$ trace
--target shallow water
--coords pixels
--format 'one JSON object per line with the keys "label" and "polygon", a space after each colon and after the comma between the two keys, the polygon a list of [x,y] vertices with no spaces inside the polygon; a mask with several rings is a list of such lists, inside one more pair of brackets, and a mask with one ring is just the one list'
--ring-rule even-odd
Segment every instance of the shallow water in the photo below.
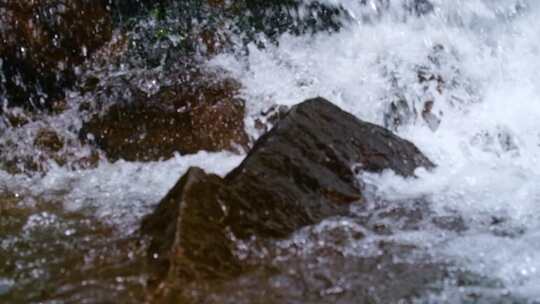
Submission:
{"label": "shallow water", "polygon": [[[323,96],[362,119],[394,128],[399,135],[412,141],[438,165],[432,172],[418,170],[416,179],[402,179],[391,172],[361,176],[373,200],[370,205],[358,207],[350,218],[331,219],[298,232],[290,238],[272,244],[279,252],[269,253],[273,269],[252,274],[202,292],[213,295],[205,300],[213,303],[270,302],[281,300],[290,303],[353,303],[368,296],[375,303],[392,302],[395,298],[384,298],[387,293],[400,297],[399,284],[418,271],[420,278],[431,282],[405,300],[421,303],[528,303],[540,303],[540,214],[540,132],[540,85],[537,80],[540,70],[540,26],[540,3],[532,0],[432,0],[434,10],[420,17],[402,7],[411,1],[389,1],[389,7],[381,6],[385,1],[368,0],[366,6],[355,0],[325,0],[331,4],[344,6],[350,18],[339,33],[296,36],[283,34],[276,45],[269,44],[264,48],[249,45],[249,52],[219,54],[209,61],[208,66],[223,68],[243,84],[242,96],[247,102],[247,127],[252,136],[260,136],[254,124],[261,112],[274,104],[291,106],[311,97]],[[61,299],[93,299],[83,290],[103,290],[104,299],[110,299],[119,291],[131,302],[141,298],[141,294],[132,291],[144,288],[144,270],[121,273],[126,267],[114,265],[129,253],[135,254],[134,265],[141,254],[127,245],[142,216],[148,213],[191,164],[224,175],[243,159],[234,153],[201,153],[190,156],[178,156],[170,160],[150,163],[103,162],[95,169],[76,171],[54,167],[45,175],[25,176],[0,172],[0,187],[12,206],[2,210],[0,259],[4,259],[6,267],[0,268],[0,295],[12,300]],[[377,262],[382,266],[372,272],[396,274],[390,278],[371,277],[370,288],[360,292],[365,286],[361,273]],[[389,125],[387,119],[391,102],[404,101],[399,125]],[[118,247],[118,256],[113,255],[103,264],[112,265],[109,273],[94,259],[108,255],[98,250],[107,246]],[[58,124],[78,125],[77,119],[66,115],[48,119]],[[428,119],[421,116],[427,101],[434,102]],[[419,81],[419,71],[436,76],[426,81]],[[89,267],[88,274],[72,271],[71,267]],[[389,216],[396,207],[402,208],[395,217]],[[64,286],[58,294],[49,291]]]}

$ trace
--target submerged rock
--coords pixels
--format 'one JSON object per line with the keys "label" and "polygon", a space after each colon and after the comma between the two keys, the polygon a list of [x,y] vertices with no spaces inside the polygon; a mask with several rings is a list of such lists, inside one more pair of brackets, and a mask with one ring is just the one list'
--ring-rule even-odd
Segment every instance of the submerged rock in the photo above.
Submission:
{"label": "submerged rock", "polygon": [[348,214],[351,203],[363,201],[362,188],[356,176],[360,171],[379,172],[388,168],[403,176],[413,176],[415,169],[421,166],[428,168],[434,166],[413,144],[396,136],[384,128],[361,121],[320,97],[303,102],[296,106],[269,132],[259,139],[244,161],[224,178],[205,174],[201,169],[191,168],[159,205],[156,211],[144,220],[141,230],[153,238],[149,253],[156,268],[157,280],[163,280],[166,276],[173,285],[176,280],[188,282],[196,278],[216,278],[233,275],[244,270],[235,253],[234,239],[248,240],[252,239],[281,238],[305,226],[317,223],[328,217]]}
{"label": "submerged rock", "polygon": [[154,1],[144,0],[112,0],[113,15],[120,20],[120,24],[129,34],[129,46],[126,58],[127,65],[146,69],[159,67],[163,72],[178,70],[182,61],[192,60],[200,63],[201,59],[215,56],[216,54],[227,51],[249,52],[247,45],[254,42],[261,48],[271,42],[275,44],[281,34],[288,33],[297,35],[324,31],[335,32],[342,26],[346,13],[342,8],[319,1],[285,0],[238,0],[234,1],[212,0],[158,0]]}
{"label": "submerged rock", "polygon": [[104,115],[97,114],[84,124],[80,134],[85,139],[89,139],[97,144],[111,160],[147,161],[173,157],[174,151],[183,154],[195,153],[201,150],[214,151],[240,149],[248,144],[248,138],[244,128],[244,102],[236,97],[239,85],[231,79],[216,80],[199,75],[190,75],[187,85],[182,83],[161,89],[158,93],[150,97],[140,93],[132,102],[116,104],[110,107]]}
{"label": "submerged rock", "polygon": [[46,108],[54,101],[63,98],[64,89],[74,84],[75,80],[75,66],[80,64],[94,51],[110,39],[112,31],[111,19],[105,1],[88,1],[82,0],[66,1],[49,0],[45,1],[8,1],[0,6],[0,69],[0,95],[8,105],[22,106],[32,108]]}

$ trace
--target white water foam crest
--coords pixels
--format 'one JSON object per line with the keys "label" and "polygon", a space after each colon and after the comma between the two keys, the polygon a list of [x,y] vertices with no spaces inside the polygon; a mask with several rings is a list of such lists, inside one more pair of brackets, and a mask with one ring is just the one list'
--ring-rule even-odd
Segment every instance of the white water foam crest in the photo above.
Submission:
{"label": "white water foam crest", "polygon": [[244,156],[228,152],[212,153],[203,151],[196,154],[183,156],[177,156],[169,160],[149,163],[118,161],[114,163],[102,161],[96,169],[75,171],[56,166],[44,176],[10,175],[0,170],[0,188],[11,192],[26,199],[32,205],[32,198],[38,198],[42,201],[61,201],[67,211],[92,210],[93,215],[107,223],[111,224],[118,228],[120,233],[128,235],[138,228],[142,217],[152,211],[155,206],[175,184],[182,175],[192,166],[199,166],[208,172],[223,176],[239,164]]}
{"label": "white water foam crest", "polygon": [[[323,96],[360,118],[383,125],[385,112],[398,91],[411,106],[432,97],[435,111],[442,118],[439,127],[433,133],[421,119],[413,120],[398,129],[399,135],[411,140],[438,165],[432,172],[419,170],[417,179],[402,179],[391,172],[363,177],[378,187],[377,194],[387,199],[401,200],[411,198],[426,197],[436,214],[458,214],[465,219],[466,231],[441,238],[433,236],[434,243],[423,243],[430,237],[418,237],[416,241],[404,231],[403,238],[429,248],[436,255],[447,257],[455,263],[477,274],[502,281],[508,290],[532,300],[540,300],[540,257],[537,250],[540,239],[540,131],[540,84],[537,77],[540,73],[540,29],[537,25],[540,17],[540,3],[536,1],[475,0],[452,1],[433,0],[434,11],[422,17],[403,18],[397,1],[390,1],[390,13],[383,13],[372,22],[351,24],[338,33],[299,37],[284,35],[278,45],[260,49],[252,45],[246,58],[224,54],[216,57],[209,63],[226,69],[242,82],[249,112],[248,125],[253,123],[260,111],[273,104],[294,105],[307,98]],[[443,90],[427,92],[418,84],[417,67],[425,67],[444,80]],[[328,0],[327,2],[342,6],[356,16],[367,10],[357,0]],[[442,53],[433,55],[433,49],[442,46]]]}

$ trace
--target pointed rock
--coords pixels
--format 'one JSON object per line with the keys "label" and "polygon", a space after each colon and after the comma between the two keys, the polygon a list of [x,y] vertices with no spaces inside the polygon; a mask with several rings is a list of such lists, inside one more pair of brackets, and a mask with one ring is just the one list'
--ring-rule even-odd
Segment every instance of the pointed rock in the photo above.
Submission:
{"label": "pointed rock", "polygon": [[390,169],[403,176],[413,176],[415,169],[421,166],[429,168],[433,165],[413,144],[376,125],[362,121],[343,111],[328,101],[317,97],[296,106],[269,132],[258,140],[244,161],[223,179],[206,173],[197,168],[190,169],[159,205],[156,211],[146,218],[142,226],[142,231],[150,235],[152,239],[149,255],[157,260],[159,278],[191,280],[199,278],[216,278],[230,276],[243,270],[234,252],[234,239],[267,238],[282,238],[305,226],[317,223],[326,218],[348,214],[351,203],[363,201],[362,188],[357,176],[359,170],[374,172]]}

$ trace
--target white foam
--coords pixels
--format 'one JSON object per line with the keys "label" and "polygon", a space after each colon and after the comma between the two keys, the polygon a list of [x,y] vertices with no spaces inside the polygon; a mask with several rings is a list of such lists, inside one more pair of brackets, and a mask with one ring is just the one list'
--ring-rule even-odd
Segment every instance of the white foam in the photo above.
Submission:
{"label": "white foam", "polygon": [[202,151],[196,154],[183,156],[178,156],[166,161],[145,163],[120,161],[114,163],[102,162],[97,168],[89,170],[74,171],[58,167],[52,169],[44,177],[38,176],[28,177],[20,175],[16,176],[2,175],[3,187],[24,196],[36,197],[42,200],[61,201],[67,210],[77,210],[90,209],[94,211],[95,216],[119,227],[122,233],[129,233],[137,228],[141,217],[151,211],[187,170],[190,166],[198,166],[210,173],[214,173],[223,176],[239,164],[244,156],[233,154],[228,152],[210,153]]}

